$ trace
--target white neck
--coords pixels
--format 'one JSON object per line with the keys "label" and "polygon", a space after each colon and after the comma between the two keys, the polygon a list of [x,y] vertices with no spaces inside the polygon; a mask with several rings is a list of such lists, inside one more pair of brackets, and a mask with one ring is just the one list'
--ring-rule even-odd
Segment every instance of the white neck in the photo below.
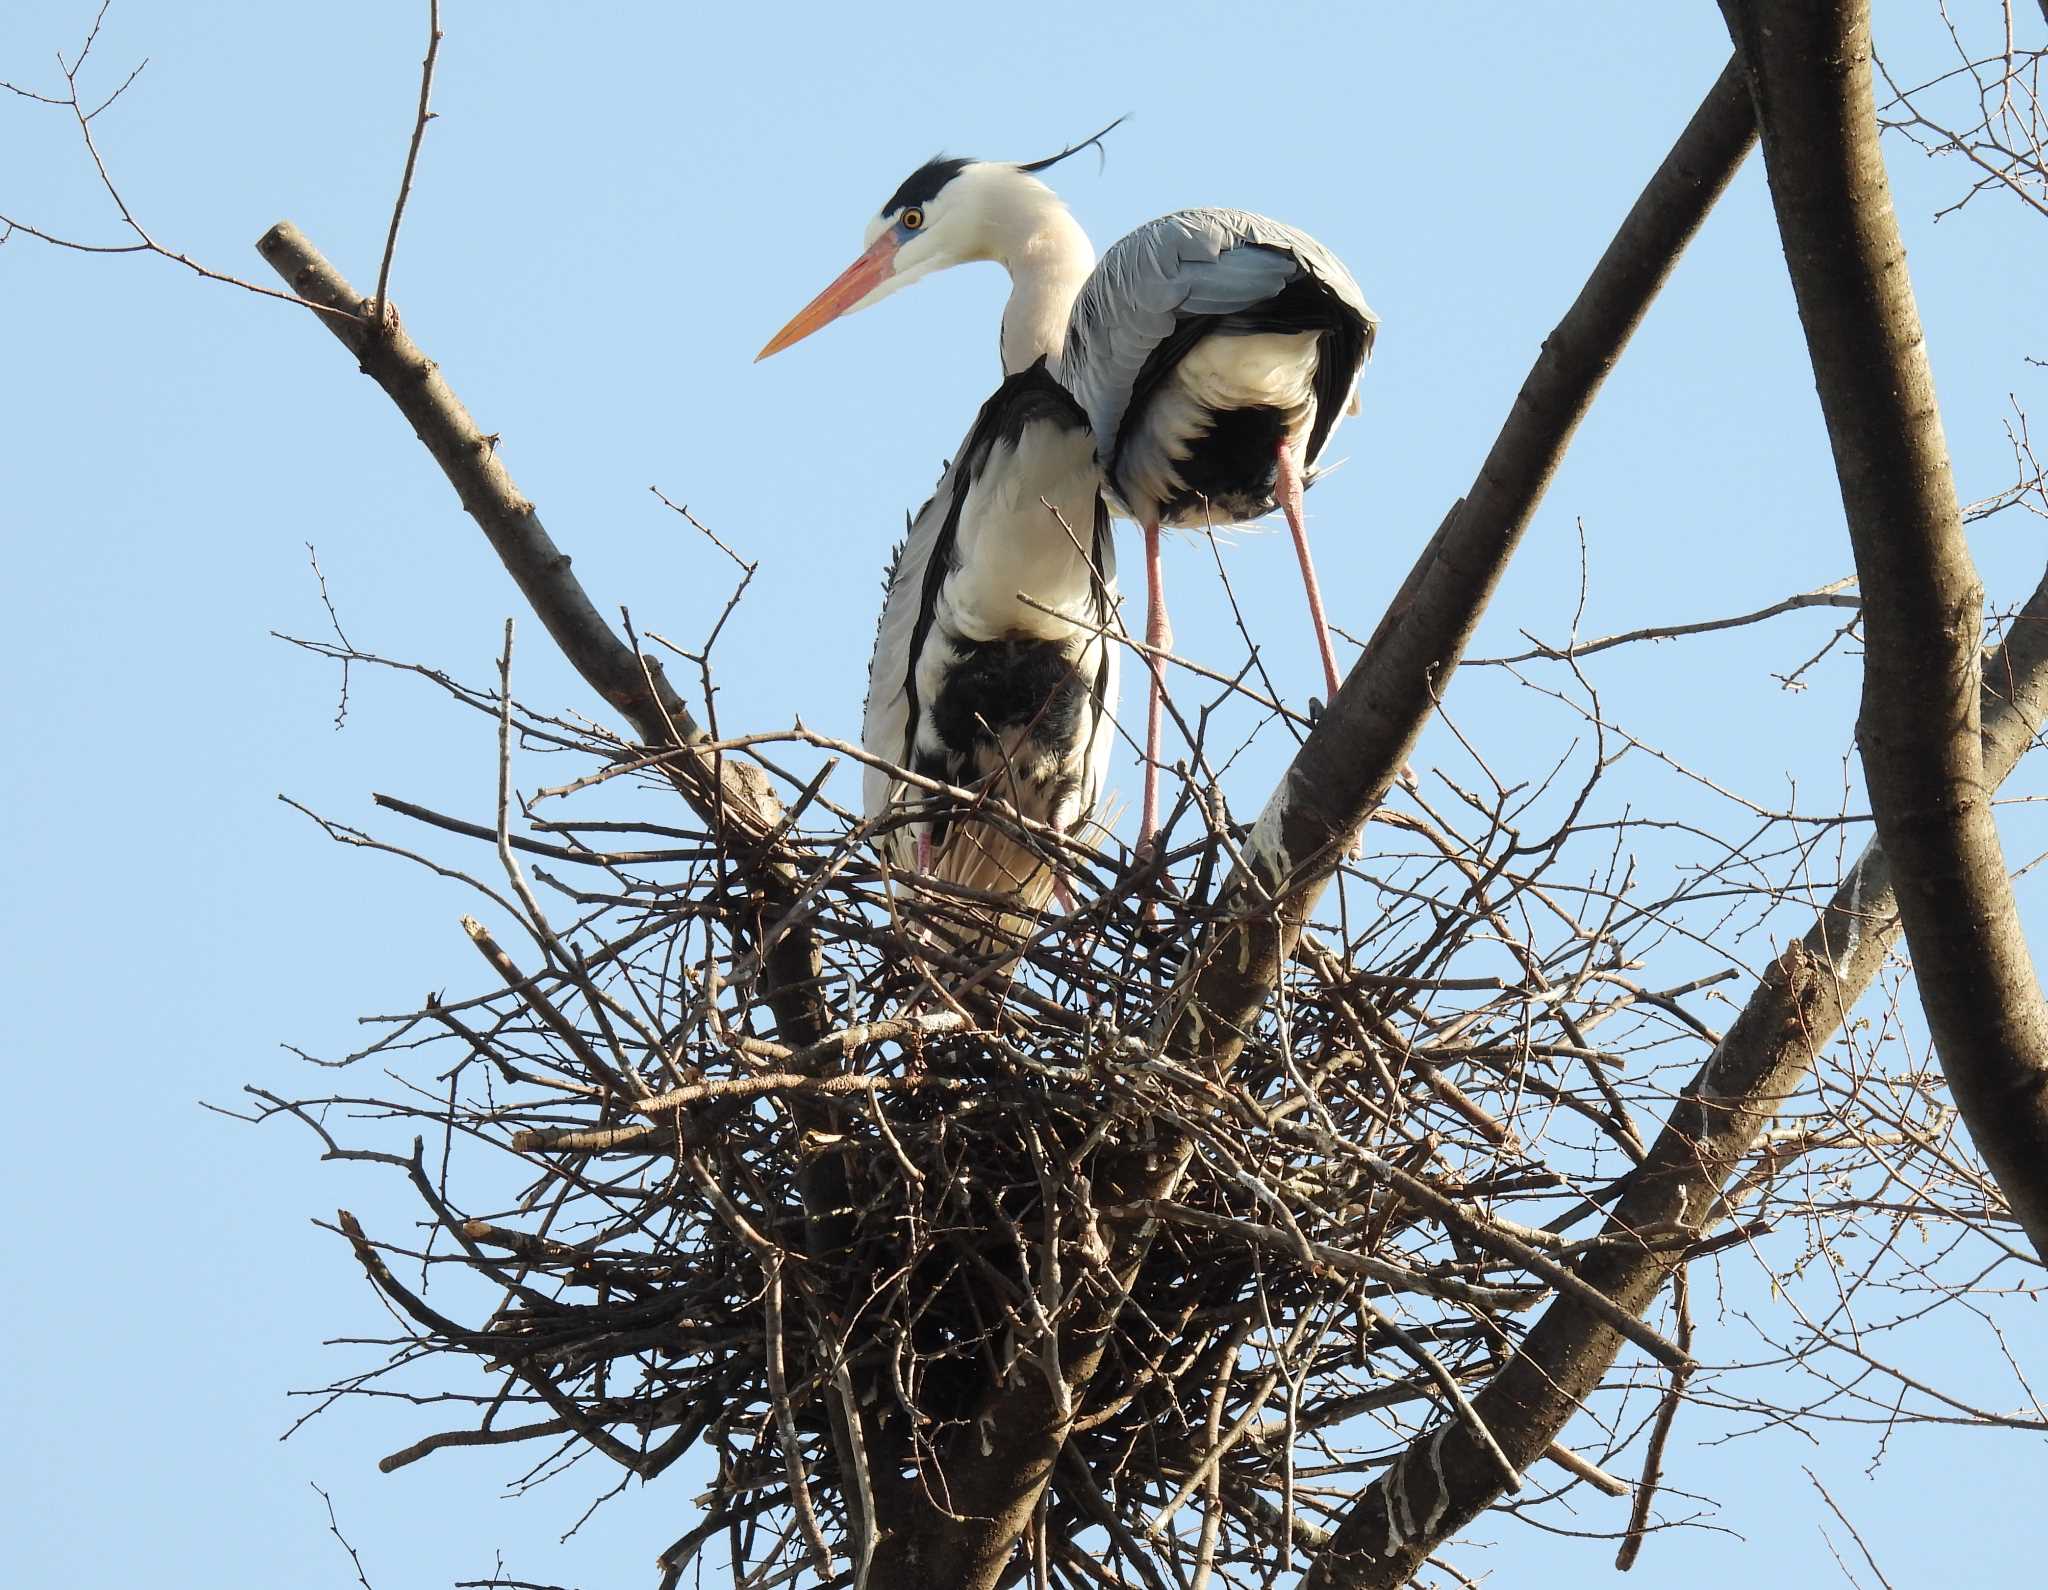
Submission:
{"label": "white neck", "polygon": [[1004,372],[1007,376],[1026,368],[1042,356],[1048,356],[1055,371],[1064,345],[1072,306],[1094,264],[1094,251],[1086,234],[1067,209],[1055,199],[1036,217],[1039,223],[1011,251],[999,257],[1012,279],[1012,292],[1003,315],[1001,349]]}
{"label": "white neck", "polygon": [[992,164],[970,167],[955,184],[967,179],[977,244],[976,257],[993,259],[1007,269],[1013,288],[1002,319],[1001,356],[1005,375],[1015,374],[1045,356],[1056,369],[1064,344],[1071,307],[1094,263],[1094,251],[1085,232],[1053,191],[1016,167]]}

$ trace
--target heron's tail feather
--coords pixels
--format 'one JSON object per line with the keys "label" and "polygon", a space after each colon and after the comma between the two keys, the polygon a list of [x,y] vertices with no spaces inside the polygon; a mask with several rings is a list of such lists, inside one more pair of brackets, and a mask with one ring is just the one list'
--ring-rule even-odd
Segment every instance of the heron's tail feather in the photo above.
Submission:
{"label": "heron's tail feather", "polygon": [[961,818],[949,824],[945,839],[933,861],[931,876],[938,882],[1013,902],[1006,908],[956,898],[950,901],[948,914],[957,917],[957,932],[977,938],[970,951],[982,954],[1016,950],[1035,930],[1054,893],[1055,873],[1051,864],[1029,844],[998,823]]}

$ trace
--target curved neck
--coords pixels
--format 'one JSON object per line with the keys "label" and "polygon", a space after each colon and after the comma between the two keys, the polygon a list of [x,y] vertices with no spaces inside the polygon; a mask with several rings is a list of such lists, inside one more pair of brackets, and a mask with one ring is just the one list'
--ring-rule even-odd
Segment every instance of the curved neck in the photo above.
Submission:
{"label": "curved neck", "polygon": [[1014,167],[991,164],[969,168],[976,222],[977,256],[998,261],[1011,277],[1012,291],[1002,318],[1001,355],[1005,376],[1015,374],[1046,356],[1056,370],[1072,306],[1094,263],[1094,251],[1085,232],[1050,187]]}
{"label": "curved neck", "polygon": [[1065,207],[1055,200],[1041,218],[1041,223],[1014,250],[999,257],[1010,275],[1013,288],[1002,319],[1001,353],[1005,375],[1015,374],[1045,355],[1055,372],[1064,346],[1071,308],[1093,265],[1095,255],[1086,234]]}

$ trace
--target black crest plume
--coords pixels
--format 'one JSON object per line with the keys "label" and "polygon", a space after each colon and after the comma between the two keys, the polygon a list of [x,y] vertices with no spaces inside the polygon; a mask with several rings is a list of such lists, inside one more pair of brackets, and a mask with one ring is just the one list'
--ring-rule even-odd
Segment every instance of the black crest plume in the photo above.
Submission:
{"label": "black crest plume", "polygon": [[1088,147],[1096,147],[1106,165],[1106,150],[1101,141],[1126,120],[1129,113],[1125,113],[1088,138],[1070,145],[1055,154],[1033,162],[1020,164],[1017,169],[1029,173],[1036,173],[1049,168]]}

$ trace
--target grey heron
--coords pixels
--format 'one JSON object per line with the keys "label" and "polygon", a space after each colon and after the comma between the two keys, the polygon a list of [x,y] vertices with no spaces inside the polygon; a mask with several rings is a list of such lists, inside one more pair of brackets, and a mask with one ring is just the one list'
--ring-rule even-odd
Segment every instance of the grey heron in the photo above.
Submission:
{"label": "grey heron", "polygon": [[[987,403],[893,557],[871,667],[863,730],[864,747],[889,763],[940,784],[974,790],[1062,833],[1073,833],[1098,807],[1113,741],[1119,654],[1110,634],[1116,596],[1113,541],[1087,416],[1040,359],[1004,382]],[[1016,901],[1018,911],[1002,913],[1012,933],[1060,887],[1044,841],[1035,843],[1003,814],[974,819],[871,763],[864,779],[864,806],[871,818],[903,812],[911,819],[883,832],[882,853],[898,867]]]}
{"label": "grey heron", "polygon": [[1097,266],[1084,231],[1038,174],[1095,139],[1022,165],[938,157],[911,173],[869,221],[862,255],[761,350],[764,359],[846,314],[869,306],[932,271],[981,259],[1001,263],[1013,283],[1002,321],[1000,351],[1006,373],[1045,357],[1088,415],[1107,491],[1144,533],[1148,592],[1146,647],[1150,675],[1140,845],[1156,832],[1164,655],[1171,646],[1159,552],[1164,527],[1208,528],[1248,521],[1279,507],[1290,527],[1330,694],[1340,682],[1302,516],[1301,494],[1342,415],[1356,409],[1356,386],[1379,324],[1342,262],[1307,234],[1266,217],[1231,209],[1188,209],[1146,223],[1115,244]]}

